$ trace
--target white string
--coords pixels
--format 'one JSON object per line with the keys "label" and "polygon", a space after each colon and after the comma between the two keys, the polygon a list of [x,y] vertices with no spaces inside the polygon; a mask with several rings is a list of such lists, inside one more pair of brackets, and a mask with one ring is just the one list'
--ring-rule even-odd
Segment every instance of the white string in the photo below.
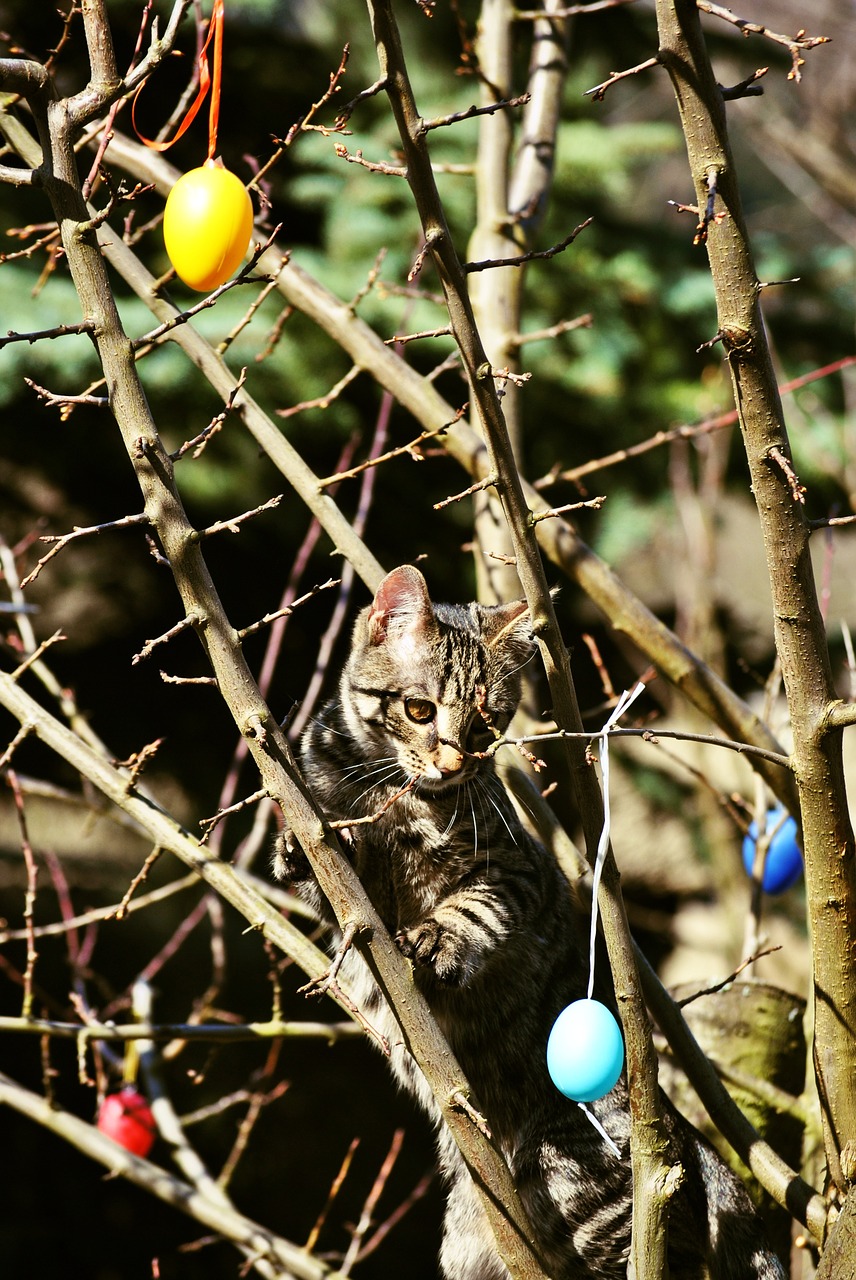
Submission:
{"label": "white string", "polygon": [[601,876],[610,837],[609,764],[609,752],[608,737],[610,731],[625,712],[646,687],[639,681],[632,691],[624,691],[606,722],[599,736],[604,818],[593,871],[591,928],[590,937],[590,965],[587,997],[591,1000],[594,984],[596,935],[598,912],[598,893]]}
{"label": "white string", "polygon": [[585,1103],[579,1101],[578,1105],[583,1112],[616,1156],[621,1157],[621,1150],[611,1138],[598,1118],[594,1113],[589,1110]]}

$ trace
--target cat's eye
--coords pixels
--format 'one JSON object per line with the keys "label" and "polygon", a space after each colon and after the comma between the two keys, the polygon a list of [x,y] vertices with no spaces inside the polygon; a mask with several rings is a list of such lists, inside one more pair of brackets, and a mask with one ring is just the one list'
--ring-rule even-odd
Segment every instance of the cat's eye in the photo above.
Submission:
{"label": "cat's eye", "polygon": [[433,720],[436,713],[435,704],[428,700],[417,698],[405,698],[404,703],[405,713],[412,722],[419,724],[426,724]]}

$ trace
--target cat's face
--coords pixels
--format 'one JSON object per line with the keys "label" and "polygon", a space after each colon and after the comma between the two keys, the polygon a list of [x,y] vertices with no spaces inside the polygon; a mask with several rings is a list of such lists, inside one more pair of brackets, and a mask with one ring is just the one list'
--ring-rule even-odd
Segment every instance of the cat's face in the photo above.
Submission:
{"label": "cat's face", "polygon": [[419,790],[438,791],[462,784],[482,766],[487,749],[507,727],[519,700],[520,669],[534,651],[524,602],[499,607],[432,605],[421,573],[410,565],[391,572],[380,586],[371,606],[360,615],[355,630],[351,656],[342,681],[343,706],[351,729],[368,757],[395,761],[409,780],[419,780]]}

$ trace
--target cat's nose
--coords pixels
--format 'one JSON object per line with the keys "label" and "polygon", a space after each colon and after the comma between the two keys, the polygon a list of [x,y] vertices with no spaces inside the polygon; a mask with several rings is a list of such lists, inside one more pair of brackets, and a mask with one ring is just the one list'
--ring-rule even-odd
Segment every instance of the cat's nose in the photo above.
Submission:
{"label": "cat's nose", "polygon": [[436,765],[442,776],[447,777],[460,771],[464,759],[463,754],[460,750],[444,743],[438,750],[435,760]]}

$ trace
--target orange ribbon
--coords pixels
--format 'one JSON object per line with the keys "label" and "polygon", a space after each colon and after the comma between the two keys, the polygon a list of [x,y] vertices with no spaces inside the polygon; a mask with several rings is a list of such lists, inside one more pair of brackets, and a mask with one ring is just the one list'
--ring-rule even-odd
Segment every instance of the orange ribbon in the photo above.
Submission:
{"label": "orange ribbon", "polygon": [[[213,161],[216,150],[221,88],[223,34],[225,11],[224,0],[214,0],[207,36],[198,56],[199,87],[196,96],[172,138],[166,141],[158,141],[146,138],[137,127],[136,118],[137,99],[144,85],[140,85],[135,94],[132,105],[132,121],[134,129],[141,141],[147,146],[158,151],[165,151],[184,134],[195,118],[210,88],[208,162]],[[209,71],[208,49],[213,37],[213,73]]]}

